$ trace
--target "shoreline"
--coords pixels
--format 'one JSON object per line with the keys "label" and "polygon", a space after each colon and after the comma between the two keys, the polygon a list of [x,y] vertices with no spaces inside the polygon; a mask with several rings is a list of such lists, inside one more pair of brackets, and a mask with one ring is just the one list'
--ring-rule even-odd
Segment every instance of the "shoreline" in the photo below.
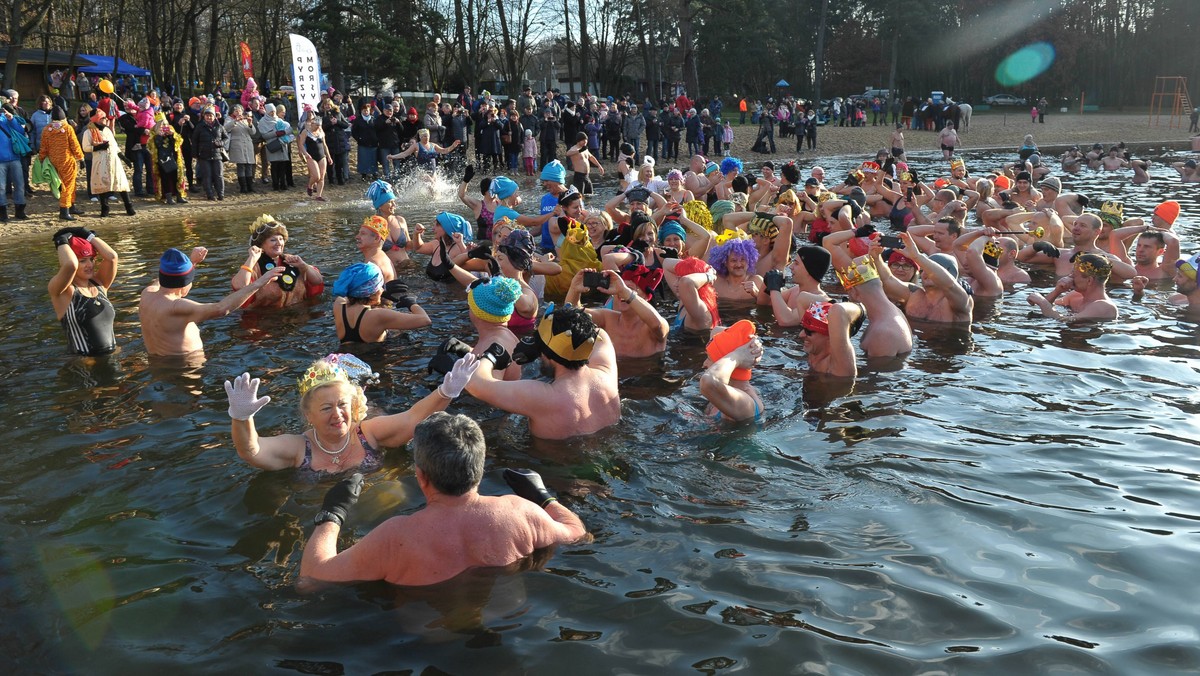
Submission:
{"label": "shoreline", "polygon": [[[29,221],[14,220],[11,209],[9,222],[0,225],[0,245],[72,226],[116,230],[152,222],[179,220],[205,213],[253,211],[257,214],[309,202],[316,208],[337,207],[339,203],[363,199],[367,184],[354,177],[344,186],[326,186],[325,195],[330,201],[323,204],[311,201],[305,193],[306,173],[296,172],[296,187],[277,194],[259,181],[254,195],[238,194],[232,164],[226,174],[226,200],[213,203],[191,191],[188,204],[166,206],[150,198],[131,198],[137,215],[126,217],[122,203],[113,203],[111,218],[98,217],[99,204],[87,201],[84,171],[80,175],[77,205],[86,211],[72,222],[58,220],[58,202],[46,189],[38,190],[28,198]],[[1061,114],[1048,116],[1046,124],[1034,124],[993,112],[977,114],[966,132],[960,134],[959,154],[1015,152],[1025,134],[1032,133],[1040,147],[1057,155],[1074,144],[1086,149],[1096,142],[1108,147],[1122,141],[1137,155],[1154,158],[1170,155],[1174,160],[1200,156],[1191,150],[1192,141],[1184,129],[1150,126],[1145,114],[1089,114],[1084,116]],[[755,126],[736,126],[731,152],[753,169],[765,161],[796,161],[807,168],[825,159],[852,156],[868,157],[887,145],[893,126],[841,127],[818,127],[816,151],[795,152],[795,137],[781,138],[776,134],[776,155],[749,152],[757,134]],[[905,150],[920,156],[939,152],[936,132],[905,130]],[[678,164],[687,164],[682,152]]]}

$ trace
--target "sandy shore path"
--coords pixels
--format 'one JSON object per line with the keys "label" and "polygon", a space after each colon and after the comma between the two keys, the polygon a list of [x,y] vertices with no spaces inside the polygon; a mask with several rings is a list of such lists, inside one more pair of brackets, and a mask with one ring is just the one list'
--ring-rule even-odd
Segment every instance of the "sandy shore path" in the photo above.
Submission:
{"label": "sandy shore path", "polygon": [[[961,152],[969,156],[974,151],[1011,151],[1015,154],[1025,134],[1033,134],[1040,148],[1055,156],[1074,143],[1085,149],[1098,142],[1107,147],[1123,140],[1137,156],[1156,158],[1167,156],[1177,160],[1200,156],[1192,150],[1186,126],[1169,128],[1164,117],[1160,126],[1152,126],[1146,113],[1050,114],[1044,124],[1032,124],[1027,113],[1014,109],[1009,112],[976,113],[962,139]],[[79,183],[80,204],[87,214],[70,223],[58,220],[57,201],[45,190],[37,190],[29,200],[27,221],[12,220],[0,226],[0,240],[27,239],[23,235],[48,234],[66,225],[117,230],[142,223],[178,219],[209,212],[260,214],[305,199],[303,163],[297,161],[296,188],[284,193],[269,192],[269,187],[256,182],[257,195],[238,194],[232,164],[226,176],[226,199],[222,202],[209,202],[193,191],[189,204],[166,206],[148,198],[134,199],[137,216],[127,217],[119,204],[113,204],[113,217],[100,219],[98,204],[87,202],[82,174]],[[892,126],[862,127],[819,127],[816,151],[795,152],[795,138],[776,138],[778,154],[768,155],[748,152],[758,134],[756,125],[736,126],[733,153],[751,168],[766,160],[787,161],[795,159],[806,166],[819,163],[822,158],[845,155],[869,156],[879,149],[888,147]],[[905,130],[906,148],[909,153],[938,151],[937,133]],[[327,187],[326,196],[333,203],[362,199],[366,185],[356,180],[344,186]]]}

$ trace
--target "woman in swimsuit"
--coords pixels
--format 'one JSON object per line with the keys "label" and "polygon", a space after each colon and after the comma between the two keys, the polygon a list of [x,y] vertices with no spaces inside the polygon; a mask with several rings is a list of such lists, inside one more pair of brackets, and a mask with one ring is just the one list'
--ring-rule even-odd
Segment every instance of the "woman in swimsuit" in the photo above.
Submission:
{"label": "woman in swimsuit", "polygon": [[684,204],[695,199],[694,194],[683,186],[684,178],[682,173],[677,169],[672,169],[667,175],[666,181],[668,186],[667,192],[664,196],[668,202],[675,202],[679,204]]}
{"label": "woman in swimsuit", "polygon": [[449,147],[443,147],[430,141],[430,133],[428,129],[424,128],[418,130],[417,142],[411,144],[404,150],[397,154],[387,156],[388,160],[400,160],[416,153],[417,165],[430,175],[437,170],[437,157],[451,152],[460,145],[461,141],[456,139]]}
{"label": "woman in swimsuit", "polygon": [[700,380],[700,391],[709,403],[706,413],[717,421],[726,420],[737,422],[749,420],[760,421],[764,407],[760,396],[750,381],[752,367],[760,362],[763,354],[762,342],[754,335],[753,324],[746,320],[742,320],[727,329],[715,331],[706,349],[708,355],[707,368]]}
{"label": "woman in swimsuit", "polygon": [[383,342],[386,338],[388,330],[408,330],[429,326],[432,321],[426,313],[407,292],[407,287],[400,289],[394,284],[388,287],[395,293],[389,293],[389,298],[396,306],[408,309],[409,313],[379,307],[384,291],[383,275],[377,265],[369,262],[352,265],[342,272],[333,286],[335,300],[333,304],[335,327],[340,342],[373,343]]}
{"label": "woman in swimsuit", "polygon": [[299,137],[298,147],[302,156],[306,162],[308,170],[308,180],[307,193],[319,202],[326,202],[323,193],[327,168],[333,164],[333,157],[328,148],[323,130],[321,117],[309,109],[306,124]]}
{"label": "woman in swimsuit", "polygon": [[402,216],[396,213],[395,194],[391,184],[382,180],[375,180],[368,189],[366,195],[376,210],[376,215],[386,220],[388,233],[381,246],[394,266],[398,266],[410,260],[408,252],[413,246],[409,236],[406,219]]}
{"label": "woman in swimsuit", "polygon": [[467,191],[469,183],[475,174],[474,165],[468,165],[458,188],[457,195],[459,200],[472,211],[476,224],[476,239],[491,239],[495,208],[502,202],[490,192],[491,178],[483,178],[479,185],[480,198],[468,196]]}
{"label": "woman in swimsuit", "polygon": [[[422,223],[415,226],[415,252],[431,256],[426,268],[426,274],[435,281],[449,281],[453,279],[451,272],[454,256],[469,252],[466,244],[472,240],[470,224],[463,216],[449,212],[441,212],[436,216],[433,228],[434,239],[427,242],[422,238],[426,228]],[[463,234],[462,241],[456,242],[453,237],[454,232]]]}
{"label": "woman in swimsuit", "polygon": [[48,290],[55,313],[65,330],[71,347],[78,355],[97,356],[113,353],[116,346],[113,328],[115,311],[106,294],[116,277],[118,257],[111,247],[92,232],[84,228],[76,227],[59,230],[53,237],[59,262],[59,269],[48,285]]}
{"label": "woman in swimsuit", "polygon": [[411,440],[414,427],[433,413],[444,409],[462,391],[476,367],[474,358],[469,356],[459,360],[445,377],[441,385],[406,411],[367,419],[367,401],[362,386],[355,381],[361,377],[371,377],[370,367],[351,355],[333,354],[313,363],[299,380],[300,409],[309,428],[302,434],[284,434],[268,437],[259,437],[252,417],[270,401],[270,397],[257,397],[259,382],[246,373],[231,382],[225,381],[234,443],[239,456],[254,467],[267,470],[305,468],[318,473],[337,473],[352,469],[371,470],[380,467],[380,449],[399,447]]}
{"label": "woman in swimsuit", "polygon": [[277,266],[286,268],[284,275],[278,277],[275,284],[270,284],[256,292],[243,306],[256,308],[282,307],[303,302],[317,297],[324,291],[324,281],[319,269],[307,263],[299,255],[283,253],[289,236],[286,226],[269,215],[262,215],[249,225],[250,243],[245,261],[231,279],[231,287],[236,291],[252,283],[261,276]]}

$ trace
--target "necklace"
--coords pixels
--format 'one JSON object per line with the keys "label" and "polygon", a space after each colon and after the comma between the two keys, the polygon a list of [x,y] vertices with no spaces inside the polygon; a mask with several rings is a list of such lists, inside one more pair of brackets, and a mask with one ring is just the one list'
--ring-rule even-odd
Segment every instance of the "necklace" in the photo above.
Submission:
{"label": "necklace", "polygon": [[334,451],[326,449],[320,441],[317,431],[314,428],[313,433],[313,437],[320,450],[329,455],[334,465],[340,466],[341,460],[340,455],[345,451],[348,446],[352,435],[348,433],[345,441],[338,450]]}

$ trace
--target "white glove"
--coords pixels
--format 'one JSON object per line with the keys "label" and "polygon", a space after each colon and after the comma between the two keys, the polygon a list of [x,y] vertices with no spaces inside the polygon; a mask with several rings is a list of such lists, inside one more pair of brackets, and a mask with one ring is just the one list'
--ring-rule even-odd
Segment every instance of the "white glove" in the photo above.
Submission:
{"label": "white glove", "polygon": [[451,370],[445,374],[443,381],[438,388],[438,392],[447,399],[454,399],[460,395],[469,382],[479,366],[478,358],[472,353],[468,353],[456,361]]}
{"label": "white glove", "polygon": [[247,420],[269,403],[271,399],[268,395],[257,399],[257,391],[261,381],[257,378],[251,379],[249,373],[244,373],[232,382],[228,381],[224,383],[229,402],[228,415],[235,420]]}

